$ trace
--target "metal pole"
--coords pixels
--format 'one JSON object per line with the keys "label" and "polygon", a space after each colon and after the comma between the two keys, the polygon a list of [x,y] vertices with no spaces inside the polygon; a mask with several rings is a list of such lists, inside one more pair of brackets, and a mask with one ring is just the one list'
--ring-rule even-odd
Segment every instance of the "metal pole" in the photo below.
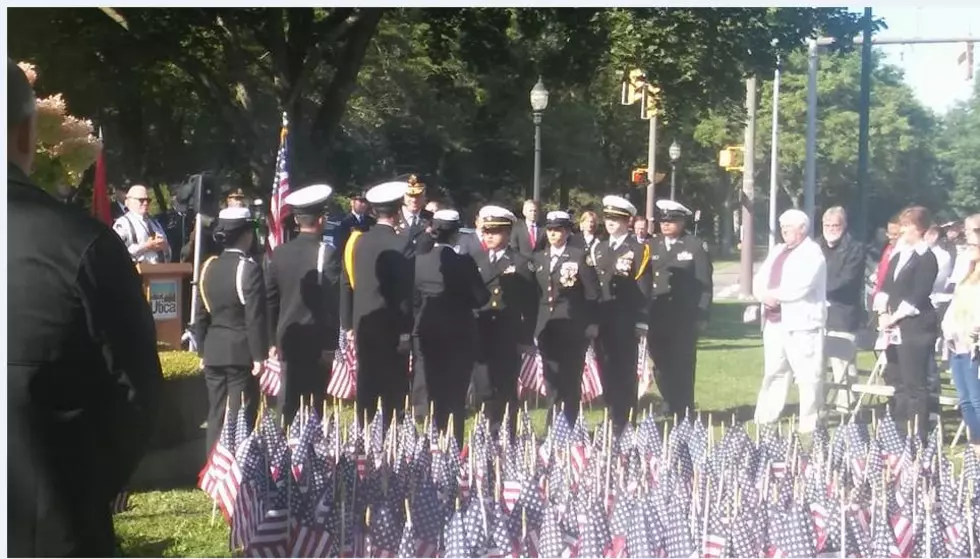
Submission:
{"label": "metal pole", "polygon": [[533,189],[533,197],[534,201],[540,203],[540,186],[541,164],[541,122],[542,118],[540,112],[534,111],[533,118],[535,129],[534,166]]}
{"label": "metal pole", "polygon": [[672,161],[671,164],[671,174],[670,197],[671,200],[675,200],[676,182],[676,163]]}
{"label": "metal pole", "polygon": [[753,254],[753,235],[754,177],[756,108],[757,103],[756,94],[756,76],[750,76],[746,82],[746,98],[747,122],[745,127],[742,196],[742,224],[741,247],[740,292],[742,298],[752,298]]}
{"label": "metal pole", "polygon": [[648,222],[654,218],[655,196],[656,148],[656,139],[657,117],[655,112],[649,120],[648,159],[648,180],[646,204],[646,215]]}
{"label": "metal pole", "polygon": [[872,67],[872,8],[868,7],[864,12],[862,50],[862,60],[860,90],[858,165],[856,212],[855,226],[851,228],[852,234],[858,241],[864,241],[867,234],[867,206],[865,198],[865,194],[868,178],[869,150],[870,104],[871,73]]}
{"label": "metal pole", "polygon": [[776,242],[778,200],[778,168],[779,106],[781,67],[781,59],[777,56],[777,64],[774,74],[772,108],[771,155],[769,205],[769,231],[768,246],[770,250],[775,246]]}
{"label": "metal pole", "polygon": [[804,183],[804,210],[808,217],[811,224],[814,223],[815,205],[816,171],[816,124],[817,102],[817,82],[818,50],[817,41],[810,39],[808,49],[808,98],[807,121],[806,150],[806,159]]}

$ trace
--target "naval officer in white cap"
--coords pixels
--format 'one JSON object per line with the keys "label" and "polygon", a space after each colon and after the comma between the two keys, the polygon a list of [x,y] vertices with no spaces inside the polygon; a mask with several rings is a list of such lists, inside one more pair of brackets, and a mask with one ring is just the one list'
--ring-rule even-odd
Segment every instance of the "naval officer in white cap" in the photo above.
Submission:
{"label": "naval officer in white cap", "polygon": [[366,410],[369,420],[374,416],[380,397],[385,413],[385,426],[395,410],[402,405],[408,389],[408,361],[413,323],[412,305],[412,290],[414,283],[413,260],[406,255],[414,240],[396,233],[398,214],[409,185],[403,181],[392,181],[377,185],[366,192],[365,197],[374,209],[377,222],[370,230],[358,235],[352,234],[345,247],[340,294],[340,324],[345,333],[355,344],[358,366],[356,399],[359,410]]}
{"label": "naval officer in white cap", "polygon": [[630,234],[629,225],[637,213],[636,207],[623,197],[610,195],[602,199],[603,213],[608,239],[599,242],[594,248],[595,266],[602,294],[599,306],[599,335],[596,346],[605,398],[616,431],[620,433],[626,425],[632,409],[637,405],[638,382],[637,371],[639,337],[646,334],[648,327],[648,310],[652,281],[649,245],[642,243]]}
{"label": "naval officer in white cap", "polygon": [[279,395],[280,409],[287,424],[291,422],[302,398],[313,397],[316,410],[321,408],[338,339],[338,298],[340,263],[334,248],[323,242],[322,235],[326,221],[325,212],[332,188],[325,184],[315,184],[292,192],[283,200],[291,209],[300,231],[297,236],[274,250],[266,272],[266,282],[271,342],[270,357],[278,357],[283,364],[282,386]]}

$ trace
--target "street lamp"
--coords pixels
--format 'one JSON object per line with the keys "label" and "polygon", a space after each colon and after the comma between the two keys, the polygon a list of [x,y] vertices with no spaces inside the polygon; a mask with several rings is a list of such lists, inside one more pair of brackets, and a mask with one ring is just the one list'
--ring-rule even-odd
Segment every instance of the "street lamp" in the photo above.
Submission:
{"label": "street lamp", "polygon": [[675,200],[676,178],[676,165],[681,156],[681,147],[675,140],[669,148],[668,152],[671,162],[671,178],[670,199]]}
{"label": "street lamp", "polygon": [[549,93],[545,87],[540,76],[539,79],[530,92],[530,100],[532,111],[535,130],[534,173],[533,182],[533,198],[536,202],[540,202],[540,185],[541,163],[540,159],[541,149],[541,142],[540,127],[543,110],[547,109]]}

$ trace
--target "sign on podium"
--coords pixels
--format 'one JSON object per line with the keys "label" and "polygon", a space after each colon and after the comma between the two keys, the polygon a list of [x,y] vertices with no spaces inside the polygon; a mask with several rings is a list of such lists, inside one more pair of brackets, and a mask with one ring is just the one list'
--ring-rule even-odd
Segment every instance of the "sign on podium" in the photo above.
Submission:
{"label": "sign on podium", "polygon": [[137,266],[142,279],[144,291],[152,311],[156,327],[157,340],[175,349],[180,348],[184,328],[183,305],[185,278],[192,276],[193,269],[191,263],[172,263],[150,264],[143,263]]}

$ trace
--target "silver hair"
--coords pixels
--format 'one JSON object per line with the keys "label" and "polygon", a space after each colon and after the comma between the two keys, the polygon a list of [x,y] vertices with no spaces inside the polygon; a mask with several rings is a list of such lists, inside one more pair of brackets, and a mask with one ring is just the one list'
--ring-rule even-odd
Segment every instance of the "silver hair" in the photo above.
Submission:
{"label": "silver hair", "polygon": [[781,214],[779,218],[780,226],[801,226],[805,231],[809,231],[810,222],[806,213],[797,209],[789,209]]}
{"label": "silver hair", "polygon": [[848,223],[847,222],[847,214],[845,210],[842,206],[833,206],[825,211],[823,215],[823,219],[825,220],[829,217],[835,216],[839,216],[844,224]]}

